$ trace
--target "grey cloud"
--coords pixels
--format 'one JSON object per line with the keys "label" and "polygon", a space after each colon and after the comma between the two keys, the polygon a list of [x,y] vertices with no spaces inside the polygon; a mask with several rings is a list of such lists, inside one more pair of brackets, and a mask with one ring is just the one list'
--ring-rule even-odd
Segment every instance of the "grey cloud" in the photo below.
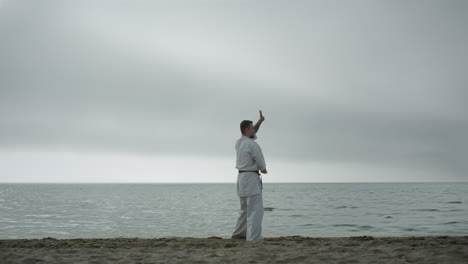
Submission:
{"label": "grey cloud", "polygon": [[[467,154],[468,110],[466,104],[468,21],[465,15],[468,7],[465,1],[419,1],[413,2],[367,1],[338,4],[327,1],[268,2],[232,2],[206,1],[197,4],[181,1],[147,2],[131,5],[127,2],[32,1],[18,3],[4,2],[0,17],[0,146],[7,147],[19,146],[81,148],[144,153],[185,153],[233,157],[233,145],[239,134],[239,122],[244,119],[257,120],[259,108],[263,110],[267,119],[261,128],[258,136],[267,158],[283,160],[354,162],[381,166],[418,168],[440,171],[442,180],[445,172],[465,179],[468,171]],[[147,31],[139,31],[139,26],[150,28],[149,33],[172,40],[193,40],[193,44],[202,45],[205,37],[223,46],[211,51],[194,45],[192,61],[184,61],[184,54],[190,55],[190,43],[174,43],[173,47],[158,46],[146,56],[140,45],[144,39],[158,45],[158,37],[144,36]],[[110,29],[107,36],[99,29],[114,22],[127,27]],[[80,28],[79,18],[96,27]],[[176,46],[183,48],[180,58],[175,51]],[[133,38],[124,43],[114,43],[127,37]],[[226,63],[213,68],[217,59]],[[207,42],[207,47],[218,47]]]}

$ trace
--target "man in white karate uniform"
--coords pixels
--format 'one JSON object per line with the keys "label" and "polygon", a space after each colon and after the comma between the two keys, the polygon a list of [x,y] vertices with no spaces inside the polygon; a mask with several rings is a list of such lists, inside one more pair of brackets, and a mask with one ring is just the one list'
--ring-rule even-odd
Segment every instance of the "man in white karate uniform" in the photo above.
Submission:
{"label": "man in white karate uniform", "polygon": [[237,158],[236,167],[239,171],[237,179],[237,195],[239,196],[241,209],[232,238],[236,238],[245,239],[252,242],[263,241],[262,230],[263,210],[263,204],[262,191],[263,189],[261,176],[259,170],[265,175],[267,173],[265,160],[261,149],[256,140],[256,134],[264,118],[260,110],[260,118],[254,127],[253,122],[249,120],[243,120],[240,125],[242,135],[236,142],[235,146],[237,154]]}

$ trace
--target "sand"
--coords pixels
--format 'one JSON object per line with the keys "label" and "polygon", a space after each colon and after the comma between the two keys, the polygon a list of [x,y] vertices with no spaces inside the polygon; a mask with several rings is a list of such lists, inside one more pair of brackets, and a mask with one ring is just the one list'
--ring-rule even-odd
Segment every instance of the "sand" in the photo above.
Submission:
{"label": "sand", "polygon": [[288,236],[284,237],[266,237],[262,242],[251,242],[240,239],[230,239],[217,237],[201,238],[156,238],[152,239],[134,238],[88,239],[57,239],[53,238],[33,239],[16,239],[0,240],[0,263],[7,263],[184,263],[426,263],[464,263],[468,263],[468,236],[436,236],[414,237],[377,237],[367,236],[345,237],[315,237]]}

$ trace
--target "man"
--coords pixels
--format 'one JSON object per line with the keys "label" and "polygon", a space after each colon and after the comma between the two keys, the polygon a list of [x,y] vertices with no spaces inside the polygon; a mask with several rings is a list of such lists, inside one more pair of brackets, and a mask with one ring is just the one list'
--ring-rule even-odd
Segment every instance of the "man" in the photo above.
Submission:
{"label": "man", "polygon": [[242,136],[237,140],[235,145],[237,156],[236,167],[239,171],[237,179],[237,194],[240,200],[241,209],[232,238],[239,238],[254,242],[263,241],[262,230],[263,210],[263,203],[262,192],[263,188],[260,173],[257,171],[260,170],[263,174],[267,174],[265,160],[261,149],[257,142],[255,142],[256,134],[261,124],[265,119],[260,110],[260,119],[254,127],[251,120],[243,120],[240,125]]}

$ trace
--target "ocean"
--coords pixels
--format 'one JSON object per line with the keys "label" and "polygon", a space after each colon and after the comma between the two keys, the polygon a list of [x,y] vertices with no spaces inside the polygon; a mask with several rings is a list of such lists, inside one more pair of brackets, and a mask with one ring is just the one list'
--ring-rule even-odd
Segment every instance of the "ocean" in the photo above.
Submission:
{"label": "ocean", "polygon": [[[2,183],[0,187],[0,239],[35,238],[107,238],[130,237],[152,238],[169,237],[204,237],[215,236],[229,239],[234,229],[240,208],[235,183],[182,184],[128,183],[87,183],[83,184],[41,183],[22,183],[10,184]],[[374,236],[423,236],[446,235],[468,235],[468,183],[264,183],[263,188],[264,214],[262,232],[264,237],[297,235],[315,237]]]}

